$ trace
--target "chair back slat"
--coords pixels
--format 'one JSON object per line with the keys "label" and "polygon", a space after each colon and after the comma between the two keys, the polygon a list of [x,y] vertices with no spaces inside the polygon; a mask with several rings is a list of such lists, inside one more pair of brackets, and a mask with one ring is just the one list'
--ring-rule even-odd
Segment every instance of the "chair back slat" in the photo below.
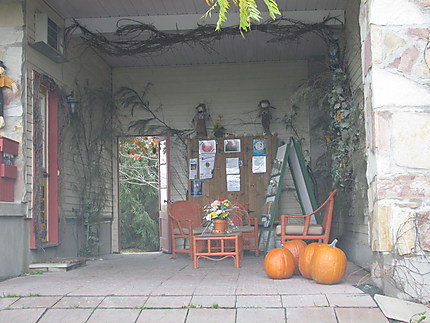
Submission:
{"label": "chair back slat", "polygon": [[198,227],[202,225],[203,207],[199,204],[193,201],[182,201],[176,201],[168,205],[168,215],[177,221],[190,220],[193,228]]}

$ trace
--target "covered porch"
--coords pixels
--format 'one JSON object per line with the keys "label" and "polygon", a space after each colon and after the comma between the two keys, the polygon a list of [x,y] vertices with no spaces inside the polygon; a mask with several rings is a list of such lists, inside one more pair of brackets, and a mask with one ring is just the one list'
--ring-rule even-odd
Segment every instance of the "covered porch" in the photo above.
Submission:
{"label": "covered porch", "polygon": [[54,272],[15,278],[0,283],[0,289],[5,297],[0,298],[0,321],[29,322],[59,322],[66,317],[68,322],[120,322],[203,322],[285,322],[294,323],[319,322],[336,323],[369,322],[376,323],[388,321],[371,296],[354,286],[358,286],[367,292],[376,290],[369,284],[367,272],[349,262],[345,279],[338,285],[321,285],[297,275],[289,279],[275,280],[268,278],[262,269],[264,258],[246,254],[239,269],[234,268],[231,259],[219,262],[201,261],[198,269],[193,269],[193,262],[185,255],[179,255],[177,259],[173,259],[168,255],[160,253],[110,255],[88,262],[87,266],[67,272]]}

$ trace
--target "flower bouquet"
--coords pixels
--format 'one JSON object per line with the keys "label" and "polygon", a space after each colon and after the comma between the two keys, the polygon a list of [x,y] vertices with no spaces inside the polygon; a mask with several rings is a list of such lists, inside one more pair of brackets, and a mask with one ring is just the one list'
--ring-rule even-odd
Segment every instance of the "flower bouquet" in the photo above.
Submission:
{"label": "flower bouquet", "polygon": [[226,199],[222,198],[212,202],[212,203],[204,207],[206,213],[204,218],[208,223],[208,228],[214,233],[218,233],[222,234],[226,233],[227,228],[230,224],[232,226],[233,224],[230,218],[231,213],[236,207],[232,202]]}

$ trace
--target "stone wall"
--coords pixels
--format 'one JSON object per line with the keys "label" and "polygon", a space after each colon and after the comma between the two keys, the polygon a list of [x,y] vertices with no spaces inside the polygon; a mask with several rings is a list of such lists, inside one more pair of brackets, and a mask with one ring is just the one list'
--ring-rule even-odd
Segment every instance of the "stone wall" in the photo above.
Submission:
{"label": "stone wall", "polygon": [[364,81],[368,163],[367,180],[369,185],[370,235],[371,248],[377,255],[374,265],[373,277],[387,293],[397,296],[428,301],[430,296],[430,274],[428,269],[430,245],[430,98],[430,52],[429,48],[430,30],[430,2],[426,0],[362,0],[360,17]]}
{"label": "stone wall", "polygon": [[18,176],[14,188],[14,202],[0,202],[0,236],[2,247],[0,251],[0,280],[19,275],[27,269],[29,261],[28,257],[29,247],[28,222],[25,218],[25,198],[23,145],[23,94],[22,88],[23,80],[23,54],[24,22],[23,1],[1,1],[0,6],[0,58],[7,66],[6,75],[13,79],[18,85],[19,93],[15,94],[7,87],[2,89],[4,97],[4,107],[5,127],[0,129],[0,135],[20,142],[18,155],[15,161],[18,171]]}

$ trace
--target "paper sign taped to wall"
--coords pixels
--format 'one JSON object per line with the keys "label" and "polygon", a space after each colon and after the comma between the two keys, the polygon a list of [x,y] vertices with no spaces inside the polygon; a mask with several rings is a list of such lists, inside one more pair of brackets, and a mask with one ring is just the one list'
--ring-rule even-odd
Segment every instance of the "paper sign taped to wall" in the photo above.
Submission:
{"label": "paper sign taped to wall", "polygon": [[199,171],[200,179],[211,179],[213,175],[214,166],[215,160],[215,154],[201,154],[199,157]]}
{"label": "paper sign taped to wall", "polygon": [[253,156],[252,159],[252,172],[255,173],[266,173],[266,156]]}
{"label": "paper sign taped to wall", "polygon": [[226,158],[226,174],[238,174],[240,173],[239,162],[239,158]]}
{"label": "paper sign taped to wall", "polygon": [[234,191],[240,191],[240,175],[227,175],[227,191],[231,192]]}
{"label": "paper sign taped to wall", "polygon": [[189,179],[196,179],[197,177],[198,171],[197,166],[198,168],[198,159],[196,158],[191,158],[189,164]]}

